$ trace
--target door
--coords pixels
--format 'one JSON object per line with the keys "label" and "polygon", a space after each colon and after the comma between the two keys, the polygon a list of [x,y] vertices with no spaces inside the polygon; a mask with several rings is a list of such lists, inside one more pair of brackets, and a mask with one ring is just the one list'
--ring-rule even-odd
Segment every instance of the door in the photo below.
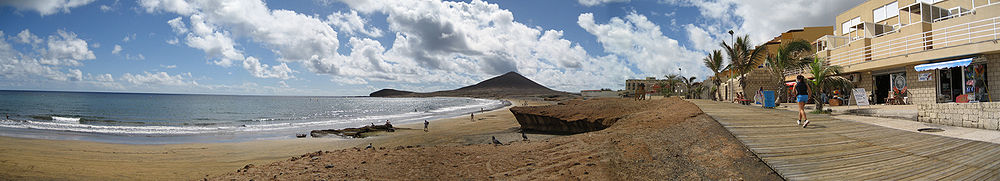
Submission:
{"label": "door", "polygon": [[873,90],[873,93],[875,97],[874,103],[877,104],[884,104],[889,94],[891,85],[890,82],[890,77],[887,73],[886,75],[879,75],[875,76],[875,90]]}

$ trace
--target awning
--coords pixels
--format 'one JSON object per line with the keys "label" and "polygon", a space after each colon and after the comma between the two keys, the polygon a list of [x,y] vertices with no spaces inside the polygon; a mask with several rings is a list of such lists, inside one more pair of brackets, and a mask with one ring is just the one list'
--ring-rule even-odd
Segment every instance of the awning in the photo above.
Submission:
{"label": "awning", "polygon": [[919,72],[919,71],[923,71],[941,69],[956,67],[962,67],[967,66],[972,62],[973,58],[964,58],[966,59],[962,59],[942,62],[923,64],[915,66],[915,70]]}

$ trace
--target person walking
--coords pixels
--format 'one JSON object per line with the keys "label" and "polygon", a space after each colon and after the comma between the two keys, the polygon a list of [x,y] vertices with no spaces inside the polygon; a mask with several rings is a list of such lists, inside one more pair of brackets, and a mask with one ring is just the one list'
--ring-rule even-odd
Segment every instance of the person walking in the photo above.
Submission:
{"label": "person walking", "polygon": [[801,124],[804,129],[809,123],[809,119],[808,121],[806,113],[804,110],[805,105],[809,99],[809,92],[812,92],[805,79],[803,75],[798,75],[796,78],[796,83],[794,89],[796,97],[796,101],[798,105],[799,117],[797,124]]}
{"label": "person walking", "polygon": [[424,131],[427,132],[428,132],[428,127],[429,123],[426,119],[424,122]]}

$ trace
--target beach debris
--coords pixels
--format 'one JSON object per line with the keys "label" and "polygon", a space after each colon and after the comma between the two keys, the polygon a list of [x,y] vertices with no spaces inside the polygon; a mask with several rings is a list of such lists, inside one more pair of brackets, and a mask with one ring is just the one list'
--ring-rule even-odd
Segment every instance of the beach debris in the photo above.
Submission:
{"label": "beach debris", "polygon": [[497,139],[495,136],[492,136],[492,143],[495,145],[503,145],[503,143],[498,140]]}
{"label": "beach debris", "polygon": [[307,136],[306,134],[299,133],[295,135],[297,136],[295,137],[299,138],[303,138]]}
{"label": "beach debris", "polygon": [[371,144],[373,143],[369,143],[369,145],[365,147],[365,150],[370,149],[374,149],[373,145]]}
{"label": "beach debris", "polygon": [[390,132],[394,132],[395,128],[390,125],[392,124],[388,124],[382,125],[366,126],[358,128],[331,129],[323,130],[312,130],[309,135],[313,137],[323,137],[329,135],[334,135],[346,137],[358,138],[362,138],[364,137],[363,133],[382,131]]}
{"label": "beach debris", "polygon": [[529,141],[529,140],[524,131],[522,129],[521,134],[521,135],[523,139],[522,141]]}
{"label": "beach debris", "polygon": [[332,164],[329,164],[325,165],[325,168],[332,168],[335,166]]}

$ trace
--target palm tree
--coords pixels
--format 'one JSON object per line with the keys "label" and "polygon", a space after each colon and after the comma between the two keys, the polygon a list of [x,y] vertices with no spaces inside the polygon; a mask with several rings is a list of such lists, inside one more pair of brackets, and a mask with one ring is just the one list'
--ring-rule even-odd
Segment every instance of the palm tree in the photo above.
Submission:
{"label": "palm tree", "polygon": [[853,87],[853,84],[847,79],[841,76],[837,76],[842,72],[842,67],[834,65],[828,65],[826,62],[819,58],[814,58],[812,62],[808,65],[810,70],[809,71],[813,76],[813,80],[808,81],[810,84],[812,92],[810,93],[816,103],[816,110],[823,110],[823,99],[819,96],[823,93],[829,95],[832,90],[840,90],[844,92]]}
{"label": "palm tree", "polygon": [[[713,73],[712,82],[715,87],[719,87],[721,83],[721,79],[718,77],[719,73],[723,71],[723,60],[721,50],[713,50],[709,55],[703,59],[704,65],[710,69]],[[721,94],[719,91],[715,91],[715,95],[712,100],[718,100],[718,98],[721,98]]]}
{"label": "palm tree", "polygon": [[677,89],[678,85],[682,83],[683,76],[682,76],[675,74],[671,74],[669,75],[665,75],[665,78],[666,82],[664,83],[658,84],[661,86],[660,91],[665,97],[669,97],[674,95],[674,94]]}
{"label": "palm tree", "polygon": [[693,91],[695,87],[694,87],[697,82],[693,81],[697,78],[693,76],[688,78],[681,77],[680,80],[682,80],[685,87],[684,86],[686,92],[685,93],[685,98],[690,99],[693,97]]}
{"label": "palm tree", "polygon": [[[732,78],[742,77],[744,76],[755,68],[757,60],[761,59],[766,53],[766,47],[762,46],[753,46],[749,39],[749,35],[745,35],[742,37],[738,37],[732,45],[726,44],[726,42],[721,42],[720,44],[726,52],[730,59],[730,63],[725,69],[732,71]],[[744,78],[740,78],[739,83],[740,87],[746,92],[747,80]]]}
{"label": "palm tree", "polygon": [[[766,60],[766,66],[773,77],[779,77],[776,83],[778,87],[784,87],[784,82],[785,72],[792,69],[801,68],[811,62],[806,58],[806,54],[811,51],[811,46],[809,42],[799,39],[801,40],[796,40],[783,45],[779,46],[775,55],[773,56],[768,56]],[[782,95],[782,89],[778,89],[775,95]]]}

